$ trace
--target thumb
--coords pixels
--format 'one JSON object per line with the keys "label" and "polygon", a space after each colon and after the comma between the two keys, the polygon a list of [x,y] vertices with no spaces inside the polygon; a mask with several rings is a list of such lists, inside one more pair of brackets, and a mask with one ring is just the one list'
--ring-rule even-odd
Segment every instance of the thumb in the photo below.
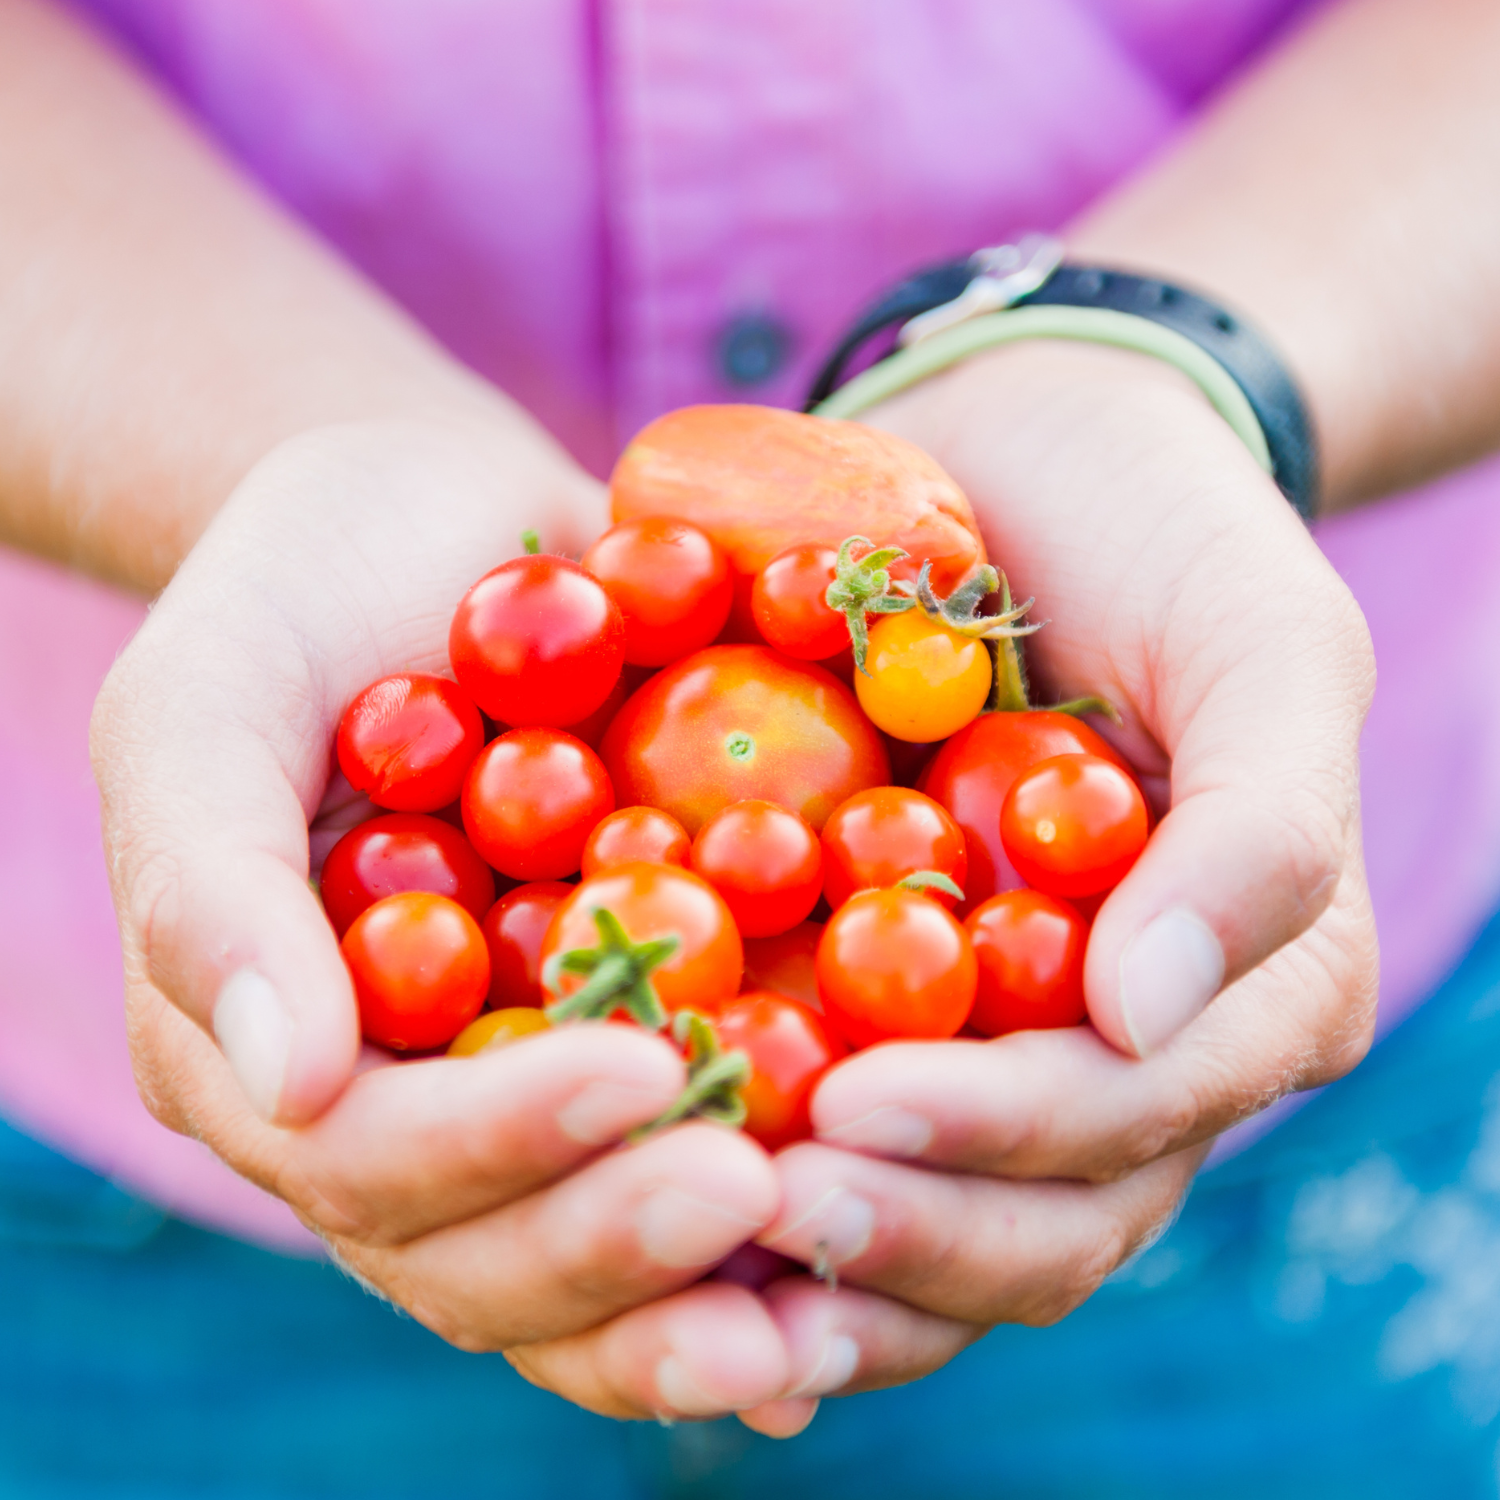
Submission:
{"label": "thumb", "polygon": [[1326,908],[1348,861],[1359,860],[1358,736],[1373,688],[1374,664],[1363,617],[1331,573],[1320,621],[1306,620],[1285,651],[1256,641],[1235,661],[1211,669],[1201,660],[1177,674],[1180,683],[1198,674],[1213,683],[1196,702],[1169,705],[1180,717],[1160,737],[1172,755],[1172,804],[1139,861],[1101,908],[1090,936],[1084,979],[1090,1015],[1098,1031],[1119,1049],[1141,1057],[1158,1049],[1205,1008],[1221,989],[1308,929]]}

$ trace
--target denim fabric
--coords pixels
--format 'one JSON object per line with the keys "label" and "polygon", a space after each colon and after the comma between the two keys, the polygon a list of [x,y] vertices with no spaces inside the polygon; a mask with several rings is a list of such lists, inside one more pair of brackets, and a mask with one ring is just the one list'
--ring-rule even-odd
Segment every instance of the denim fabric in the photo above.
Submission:
{"label": "denim fabric", "polygon": [[290,1260],[179,1223],[11,1131],[0,1141],[0,1497],[563,1497],[708,1497],[1023,1497],[1027,1500],[1214,1500],[1495,1496],[1500,1370],[1500,921],[1494,922],[1450,980],[1348,1079],[1328,1089],[1269,1137],[1202,1177],[1175,1227],[1058,1328],[998,1330],[938,1375],[905,1389],[827,1403],[806,1435],[778,1445],[730,1421],[665,1429],[604,1422],[524,1384],[500,1358],[460,1355],[320,1263]]}

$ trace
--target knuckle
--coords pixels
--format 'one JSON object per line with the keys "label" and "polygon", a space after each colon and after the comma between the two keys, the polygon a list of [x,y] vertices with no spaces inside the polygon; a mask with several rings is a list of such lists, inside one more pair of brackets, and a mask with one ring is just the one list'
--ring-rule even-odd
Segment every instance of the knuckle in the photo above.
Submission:
{"label": "knuckle", "polygon": [[1130,1248],[1122,1226],[1111,1219],[1101,1227],[1039,1290],[1019,1319],[1026,1327],[1046,1327],[1057,1323],[1078,1309],[1093,1295],[1104,1281],[1126,1258]]}

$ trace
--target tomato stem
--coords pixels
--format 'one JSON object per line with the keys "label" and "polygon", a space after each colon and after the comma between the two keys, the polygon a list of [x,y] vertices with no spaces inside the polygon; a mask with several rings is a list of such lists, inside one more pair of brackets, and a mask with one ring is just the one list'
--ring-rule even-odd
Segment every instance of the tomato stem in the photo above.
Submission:
{"label": "tomato stem", "polygon": [[[829,607],[845,617],[856,667],[862,673],[869,675],[865,664],[868,648],[867,613],[885,614],[905,612],[915,607],[910,585],[892,581],[888,568],[890,563],[906,558],[908,554],[898,546],[875,549],[868,538],[852,535],[840,545],[835,567],[836,577],[826,590],[825,601]],[[857,560],[853,559],[853,550],[857,545],[873,549]]]}
{"label": "tomato stem", "polygon": [[580,948],[553,955],[544,968],[543,983],[553,992],[564,973],[588,975],[587,981],[576,991],[546,1009],[547,1018],[555,1024],[566,1021],[604,1019],[621,1008],[645,1028],[658,1032],[666,1025],[666,1014],[648,976],[678,950],[681,941],[675,934],[635,944],[611,911],[599,907],[592,914],[601,939],[598,948]]}
{"label": "tomato stem", "polygon": [[673,1037],[685,1047],[688,1069],[688,1082],[675,1101],[659,1117],[630,1133],[627,1139],[633,1143],[682,1120],[693,1117],[708,1119],[737,1129],[746,1120],[746,1107],[739,1092],[751,1075],[751,1062],[744,1050],[723,1051],[713,1024],[698,1012],[686,1008],[673,1017]]}
{"label": "tomato stem", "polygon": [[935,870],[919,870],[904,877],[896,884],[901,888],[919,893],[923,893],[934,888],[960,901],[964,900],[964,891],[948,876]]}
{"label": "tomato stem", "polygon": [[526,555],[538,555],[541,551],[539,537],[536,530],[528,528],[521,531],[521,541]]}

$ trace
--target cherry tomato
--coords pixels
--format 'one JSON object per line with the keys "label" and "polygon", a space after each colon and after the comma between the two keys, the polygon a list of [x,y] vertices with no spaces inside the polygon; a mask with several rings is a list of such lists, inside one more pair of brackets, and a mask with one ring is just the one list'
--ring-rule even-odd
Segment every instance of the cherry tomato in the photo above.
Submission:
{"label": "cherry tomato", "polygon": [[450,1044],[447,1050],[448,1056],[468,1056],[505,1046],[525,1036],[549,1029],[551,1024],[543,1010],[527,1007],[519,1007],[489,1011],[471,1022]]}
{"label": "cherry tomato", "polygon": [[586,718],[603,704],[619,679],[626,631],[619,610],[601,584],[568,559],[537,554],[511,559],[477,581],[461,600],[450,627],[449,655],[458,682],[489,716],[513,727],[565,726]]}
{"label": "cherry tomato", "polygon": [[336,749],[339,767],[354,789],[364,793],[379,807],[406,812],[432,812],[457,799],[470,764],[484,744],[484,727],[478,710],[457,684],[431,674],[405,673],[383,678],[363,690],[346,709],[337,732]]}
{"label": "cherry tomato", "polygon": [[797,813],[818,831],[832,809],[856,791],[886,782],[889,773],[883,746],[848,690],[815,665],[792,661],[762,646],[713,646],[661,671],[633,696],[612,723],[600,750],[622,800],[667,809],[691,834],[720,809],[749,797],[770,801]]}
{"label": "cherry tomato", "polygon": [[[917,791],[897,787],[881,787],[858,793],[835,810],[823,829],[823,888],[830,907],[836,910],[858,889],[887,887],[920,870],[931,870],[946,875],[962,889],[967,875],[967,856],[963,833],[943,807]],[[934,888],[925,893],[933,900],[952,910],[957,899]]]}
{"label": "cherry tomato", "polygon": [[480,1012],[489,984],[489,961],[484,939],[474,918],[454,901],[433,893],[410,891],[384,897],[358,916],[343,938],[342,951],[353,978],[363,1034],[372,1043],[398,1050],[426,1050],[447,1044]]}
{"label": "cherry tomato", "polygon": [[1135,780],[1110,760],[1086,754],[1064,754],[1040,762],[1018,777],[1008,792],[1001,811],[1000,830],[1004,850],[1019,874],[1033,887],[1061,897],[1089,897],[1110,890],[1121,881],[1146,846],[1150,823],[1144,798]]}
{"label": "cherry tomato", "polygon": [[573,736],[551,728],[512,730],[488,744],[475,761],[464,786],[462,804],[464,827],[475,849],[495,868],[517,880],[552,880],[579,870],[583,846],[594,826],[615,807],[611,782],[598,755]]}
{"label": "cherry tomato", "polygon": [[1089,926],[1069,904],[1035,890],[1013,890],[996,895],[974,910],[964,922],[978,961],[978,987],[968,1026],[988,1037],[1021,1030],[1077,1026],[1087,1018],[1082,975]]}
{"label": "cherry tomato", "polygon": [[[632,942],[642,943],[671,935],[679,939],[676,951],[649,976],[659,999],[668,1012],[687,1006],[711,1015],[739,990],[743,967],[742,943],[726,903],[708,883],[691,872],[671,866],[641,863],[613,867],[582,881],[555,914],[541,949],[543,970],[553,954],[599,947],[600,935],[592,913],[604,907],[616,917]],[[555,996],[563,999],[586,982],[580,975],[560,974]]]}
{"label": "cherry tomato", "polygon": [[712,643],[726,622],[733,598],[733,577],[723,551],[707,534],[691,523],[667,516],[644,516],[620,522],[602,535],[584,555],[581,566],[601,582],[621,612],[625,627],[624,660],[630,664],[655,667],[665,665]]}
{"label": "cherry tomato", "polygon": [[857,892],[828,920],[816,954],[817,981],[825,1012],[839,1032],[856,1048],[895,1038],[944,1039],[955,1035],[967,1019],[977,988],[977,966],[973,948],[963,929],[950,913],[923,894],[900,888]]}
{"label": "cherry tomato", "polygon": [[625,863],[642,862],[688,866],[692,842],[680,823],[668,813],[644,805],[618,809],[599,822],[590,834],[582,852],[581,873],[587,877],[605,868]]}
{"label": "cherry tomato", "polygon": [[988,643],[959,633],[915,610],[881,617],[870,627],[865,673],[856,673],[855,688],[862,709],[879,728],[897,739],[923,743],[950,737],[980,714],[989,695],[994,675]]}
{"label": "cherry tomato", "polygon": [[787,655],[803,660],[818,661],[835,656],[849,644],[849,629],[844,616],[826,604],[826,589],[835,581],[838,549],[816,542],[789,547],[772,558],[755,578],[751,600],[753,618],[766,643]]}
{"label": "cherry tomato", "polygon": [[919,782],[919,788],[947,809],[966,836],[968,863],[963,910],[971,910],[999,891],[1023,884],[1004,851],[1000,836],[1000,811],[1014,779],[1031,766],[1056,754],[1083,752],[1098,755],[1124,767],[1124,761],[1094,730],[1073,716],[1048,711],[985,713],[940,748]]}
{"label": "cherry tomato", "polygon": [[490,955],[491,975],[488,999],[493,1008],[541,1007],[546,1003],[541,982],[541,949],[545,935],[556,912],[576,888],[563,882],[545,881],[519,885],[494,903],[480,924]]}
{"label": "cherry tomato", "polygon": [[767,990],[794,998],[821,1013],[822,1008],[817,989],[815,966],[816,948],[823,931],[822,923],[806,921],[782,933],[769,937],[744,940],[744,975],[742,986],[745,992]]}
{"label": "cherry tomato", "polygon": [[329,852],[320,877],[320,893],[332,926],[341,938],[358,915],[382,897],[404,891],[427,891],[454,899],[479,921],[495,900],[494,874],[460,831],[441,819],[420,814],[396,813],[374,818],[348,831]]}
{"label": "cherry tomato", "polygon": [[822,887],[822,855],[818,837],[801,817],[772,803],[749,798],[720,811],[703,825],[692,844],[691,867],[717,889],[728,905],[743,937],[760,938],[784,932],[807,918],[817,901]]}
{"label": "cherry tomato", "polygon": [[724,1050],[743,1050],[749,1058],[753,1072],[740,1092],[748,1113],[742,1128],[770,1151],[813,1135],[808,1104],[816,1082],[847,1049],[832,1035],[821,1016],[797,1001],[777,993],[745,993],[725,1005],[713,1024]]}

